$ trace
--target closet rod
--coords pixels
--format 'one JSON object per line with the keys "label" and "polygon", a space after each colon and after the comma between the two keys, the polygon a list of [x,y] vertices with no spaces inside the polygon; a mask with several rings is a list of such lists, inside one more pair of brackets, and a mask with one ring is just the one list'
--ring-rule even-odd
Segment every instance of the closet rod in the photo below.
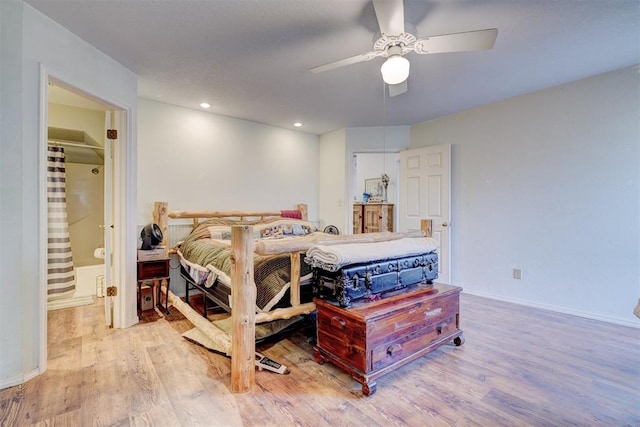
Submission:
{"label": "closet rod", "polygon": [[55,145],[71,146],[72,147],[83,148],[99,150],[104,150],[104,147],[96,146],[92,146],[84,144],[74,143],[56,140],[48,140],[48,144]]}

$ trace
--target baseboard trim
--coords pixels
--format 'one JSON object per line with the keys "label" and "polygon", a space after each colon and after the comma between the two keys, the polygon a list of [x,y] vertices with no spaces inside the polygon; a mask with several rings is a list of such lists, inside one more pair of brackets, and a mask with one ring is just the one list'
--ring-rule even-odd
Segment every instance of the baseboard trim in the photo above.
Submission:
{"label": "baseboard trim", "polygon": [[47,302],[47,309],[48,311],[60,309],[80,306],[85,305],[92,305],[95,301],[94,296],[90,295],[86,296],[72,298],[68,298],[57,300]]}
{"label": "baseboard trim", "polygon": [[536,303],[524,300],[482,292],[464,290],[463,293],[476,296],[522,305],[530,307],[543,309],[551,311],[604,322],[640,329],[640,320],[636,321],[628,321],[624,319],[613,318],[605,316],[603,316],[559,306]]}
{"label": "baseboard trim", "polygon": [[39,367],[34,369],[24,374],[24,382],[26,382],[32,379],[41,374]]}
{"label": "baseboard trim", "polygon": [[39,367],[28,372],[14,376],[0,381],[0,390],[22,384],[39,375],[40,373]]}

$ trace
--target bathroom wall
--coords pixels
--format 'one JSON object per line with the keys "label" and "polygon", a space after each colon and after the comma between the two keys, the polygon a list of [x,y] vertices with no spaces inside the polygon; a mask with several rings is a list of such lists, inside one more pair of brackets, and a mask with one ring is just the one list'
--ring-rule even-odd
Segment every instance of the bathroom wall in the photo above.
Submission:
{"label": "bathroom wall", "polygon": [[[92,164],[76,163],[75,158],[85,158],[90,156],[81,156],[78,152],[84,149],[66,148],[67,156],[66,161],[67,185],[66,190],[68,218],[72,252],[74,259],[74,266],[78,267],[102,263],[104,261],[94,257],[94,250],[104,244],[103,230],[99,227],[104,224],[104,168],[102,164]],[[101,111],[53,103],[48,104],[48,126],[52,127],[83,131],[99,144],[103,144],[105,113]],[[77,157],[71,153],[78,153]]]}
{"label": "bathroom wall", "polygon": [[84,131],[95,141],[102,146],[104,145],[105,131],[105,112],[76,106],[67,105],[51,102],[48,105],[48,114],[49,126],[54,127]]}
{"label": "bathroom wall", "polygon": [[[104,234],[100,227],[104,222],[104,170],[103,165],[98,165],[74,163],[66,163],[67,182],[66,193],[68,218],[72,252],[74,259],[74,267],[103,263],[104,261],[94,257],[94,249],[104,246]],[[92,170],[97,170],[97,174],[93,174]]]}

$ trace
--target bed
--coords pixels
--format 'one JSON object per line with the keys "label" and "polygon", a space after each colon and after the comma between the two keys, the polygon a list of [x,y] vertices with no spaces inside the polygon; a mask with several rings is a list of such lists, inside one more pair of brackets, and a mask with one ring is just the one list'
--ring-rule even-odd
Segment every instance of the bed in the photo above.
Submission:
{"label": "bed", "polygon": [[176,249],[183,269],[196,289],[203,290],[218,304],[231,312],[232,326],[226,331],[221,331],[169,291],[165,290],[172,305],[180,311],[204,334],[232,359],[232,392],[247,391],[254,380],[254,360],[256,324],[307,314],[315,311],[315,304],[305,297],[304,290],[311,273],[310,265],[304,262],[304,253],[315,245],[337,245],[347,243],[363,243],[382,242],[410,237],[424,237],[424,232],[418,230],[401,233],[386,232],[352,235],[338,235],[321,233],[307,220],[306,205],[302,204],[291,210],[259,212],[241,211],[175,211],[167,213],[167,203],[157,202],[153,219],[164,231],[168,226],[168,218],[179,219],[190,218],[193,222],[193,231]]}
{"label": "bed", "polygon": [[[182,275],[187,282],[187,302],[190,290],[197,290],[205,294],[203,315],[207,315],[207,299],[213,300],[217,305],[230,313],[232,304],[231,291],[231,226],[236,225],[252,225],[254,240],[289,239],[318,233],[314,223],[298,218],[288,218],[280,216],[255,219],[242,219],[214,218],[199,223],[176,250],[180,260]],[[256,287],[256,301],[255,308],[257,313],[265,313],[277,308],[290,306],[291,268],[292,257],[288,254],[274,254],[266,255],[254,254],[253,260],[254,268],[254,280]],[[311,302],[311,282],[312,274],[311,267],[297,257],[296,261],[300,276],[301,303]]]}
{"label": "bed", "polygon": [[233,226],[251,226],[251,237],[254,241],[253,274],[256,287],[256,298],[255,309],[258,323],[311,312],[315,309],[312,300],[312,264],[304,262],[304,253],[310,248],[345,243],[385,242],[396,239],[423,236],[424,232],[392,233],[386,232],[344,236],[320,232],[313,223],[306,219],[306,205],[300,203],[295,210],[286,210],[274,212],[228,211],[175,211],[168,214],[169,219],[188,218],[194,222],[192,232],[174,249],[181,263],[181,272],[187,283],[187,302],[190,291],[197,290],[206,295],[203,313],[206,317],[208,298],[216,305],[231,313],[232,300],[231,291],[231,230]]}

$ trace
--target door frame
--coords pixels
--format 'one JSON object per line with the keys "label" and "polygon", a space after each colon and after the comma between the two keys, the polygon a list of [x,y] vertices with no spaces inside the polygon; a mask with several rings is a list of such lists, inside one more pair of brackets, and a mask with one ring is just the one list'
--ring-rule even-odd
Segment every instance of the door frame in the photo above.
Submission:
{"label": "door frame", "polygon": [[[361,201],[356,193],[357,184],[356,180],[357,176],[357,171],[356,156],[359,154],[379,154],[383,155],[392,154],[400,154],[402,149],[392,149],[388,150],[380,149],[357,149],[348,152],[348,177],[344,180],[350,184],[346,185],[347,191],[345,198],[346,202],[344,206],[346,218],[345,223],[345,234],[353,234],[353,222],[352,217],[354,200]],[[389,203],[393,203],[395,207],[394,212],[400,202],[400,197],[399,182],[395,200],[389,201]],[[400,166],[398,161],[393,164],[398,181],[400,177]],[[398,231],[399,222],[398,221],[398,214],[394,213],[394,230]]]}
{"label": "door frame", "polygon": [[48,84],[50,80],[63,87],[112,109],[116,115],[120,115],[118,140],[121,148],[114,159],[114,215],[113,219],[116,237],[113,247],[112,263],[114,274],[114,283],[118,285],[119,292],[115,298],[114,327],[125,328],[137,323],[135,287],[125,286],[129,283],[135,283],[135,253],[137,242],[135,235],[135,200],[136,192],[134,132],[135,125],[132,121],[132,107],[113,99],[107,94],[102,94],[94,88],[77,81],[66,74],[40,63],[38,138],[38,201],[38,229],[39,242],[38,265],[38,362],[40,374],[46,371],[47,367],[47,198],[46,184],[48,125]]}

